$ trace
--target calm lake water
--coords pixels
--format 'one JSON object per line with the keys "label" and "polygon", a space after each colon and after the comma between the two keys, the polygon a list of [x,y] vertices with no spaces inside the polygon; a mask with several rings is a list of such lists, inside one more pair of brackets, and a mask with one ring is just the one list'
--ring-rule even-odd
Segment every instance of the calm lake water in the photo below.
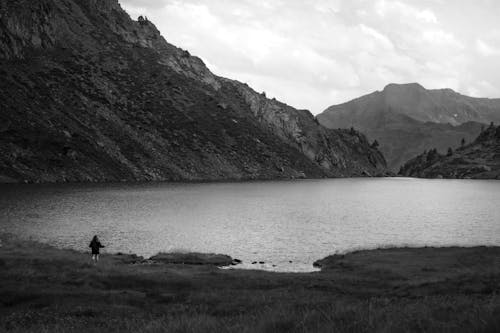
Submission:
{"label": "calm lake water", "polygon": [[[345,179],[239,183],[185,184],[158,183],[151,184],[59,185],[0,185],[0,233],[10,233],[26,238],[31,238],[55,245],[85,251],[92,236],[98,233],[108,252],[128,252],[149,256],[161,251],[191,251],[224,253],[244,261],[243,268],[254,268],[284,271],[311,271],[313,262],[330,254],[357,249],[392,246],[500,245],[500,182],[472,180],[432,180],[393,178],[379,179]],[[263,265],[252,265],[251,261],[265,261]]]}

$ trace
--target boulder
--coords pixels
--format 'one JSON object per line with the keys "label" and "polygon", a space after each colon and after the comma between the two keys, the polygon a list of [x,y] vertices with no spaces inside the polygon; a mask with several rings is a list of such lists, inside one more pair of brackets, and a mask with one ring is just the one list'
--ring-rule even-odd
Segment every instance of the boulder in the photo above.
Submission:
{"label": "boulder", "polygon": [[242,263],[242,261],[238,259],[233,259],[232,263],[230,264],[233,265],[237,265]]}

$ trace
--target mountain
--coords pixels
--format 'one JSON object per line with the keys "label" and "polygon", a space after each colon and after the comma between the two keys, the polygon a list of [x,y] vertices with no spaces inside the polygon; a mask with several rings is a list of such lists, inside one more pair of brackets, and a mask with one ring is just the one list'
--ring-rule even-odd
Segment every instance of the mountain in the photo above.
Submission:
{"label": "mountain", "polygon": [[5,181],[43,182],[255,179],[310,177],[339,177],[383,174],[387,170],[384,158],[359,132],[347,130],[330,130],[320,126],[310,112],[294,108],[256,92],[245,84],[213,75],[199,58],[168,43],[150,21],[141,17],[136,21],[132,20],[116,0],[0,0],[0,180]]}
{"label": "mountain", "polygon": [[428,178],[464,178],[487,179],[500,179],[500,126],[495,127],[492,123],[488,128],[483,131],[473,142],[454,151],[450,151],[445,155],[441,155],[434,149],[423,153],[404,164],[400,171],[401,175],[406,176]]}
{"label": "mountain", "polygon": [[320,123],[329,128],[348,128],[353,127],[365,133],[370,140],[377,140],[388,162],[389,168],[396,170],[404,162],[425,150],[435,148],[444,153],[448,147],[457,148],[462,138],[469,142],[475,138],[480,132],[482,125],[491,122],[500,122],[500,99],[472,98],[457,93],[450,89],[428,90],[416,83],[411,84],[390,84],[382,91],[378,91],[343,104],[329,107],[317,117]]}

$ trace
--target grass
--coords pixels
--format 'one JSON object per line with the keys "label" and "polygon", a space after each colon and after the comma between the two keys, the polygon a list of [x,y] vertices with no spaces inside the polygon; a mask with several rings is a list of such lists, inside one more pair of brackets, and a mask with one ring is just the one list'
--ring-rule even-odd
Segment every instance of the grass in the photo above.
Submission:
{"label": "grass", "polygon": [[233,264],[233,260],[230,256],[219,254],[206,254],[202,253],[182,252],[170,252],[168,253],[160,253],[150,258],[155,261],[167,264],[178,264],[201,265],[228,266]]}
{"label": "grass", "polygon": [[141,263],[137,257],[126,255],[104,255],[98,265],[94,266],[90,261],[89,255],[75,251],[55,249],[42,244],[17,240],[3,235],[0,250],[0,331],[19,332],[286,332],[412,332],[421,331],[458,332],[462,331],[491,332],[500,331],[500,249],[483,247],[473,248],[445,248],[393,249],[359,251],[342,256],[333,256],[322,260],[323,271],[312,273],[280,273],[240,270],[221,270],[211,265],[183,265],[159,263]]}

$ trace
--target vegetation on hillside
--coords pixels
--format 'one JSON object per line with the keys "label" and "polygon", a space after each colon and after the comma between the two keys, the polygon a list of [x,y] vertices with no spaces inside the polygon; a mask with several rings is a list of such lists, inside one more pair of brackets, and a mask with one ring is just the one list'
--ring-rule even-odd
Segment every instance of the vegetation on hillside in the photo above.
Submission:
{"label": "vegetation on hillside", "polygon": [[460,143],[460,147],[454,150],[449,148],[446,155],[439,154],[436,149],[425,151],[421,154],[410,160],[401,167],[399,174],[404,176],[428,178],[464,178],[487,179],[500,179],[500,126],[495,126],[492,122],[487,128],[483,128],[483,130],[477,138],[468,144],[463,138]]}

